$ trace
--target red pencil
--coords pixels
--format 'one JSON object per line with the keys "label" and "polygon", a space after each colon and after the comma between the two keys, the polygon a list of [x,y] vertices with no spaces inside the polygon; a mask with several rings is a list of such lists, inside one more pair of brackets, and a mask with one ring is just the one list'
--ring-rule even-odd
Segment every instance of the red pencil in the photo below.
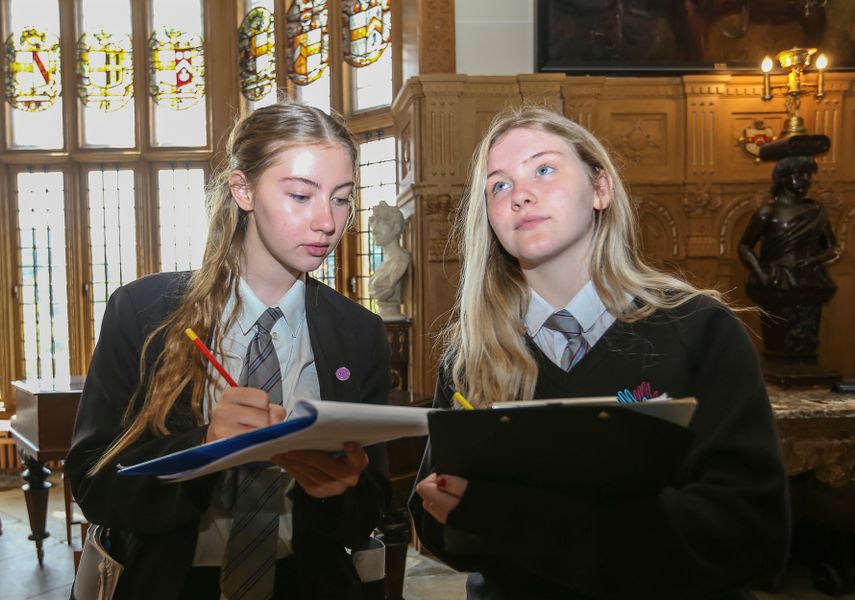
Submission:
{"label": "red pencil", "polygon": [[223,377],[231,387],[237,387],[236,383],[224,368],[199,338],[191,328],[186,328],[185,333],[202,352],[205,356]]}

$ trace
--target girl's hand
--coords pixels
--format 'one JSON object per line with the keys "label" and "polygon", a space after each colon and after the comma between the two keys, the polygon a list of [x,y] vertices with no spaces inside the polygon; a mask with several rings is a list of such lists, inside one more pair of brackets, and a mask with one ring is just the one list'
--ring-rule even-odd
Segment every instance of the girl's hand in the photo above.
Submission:
{"label": "girl's hand", "polygon": [[468,480],[453,475],[439,475],[433,473],[417,484],[416,491],[423,499],[423,508],[436,520],[440,523],[445,524],[449,514],[459,503],[468,486]]}
{"label": "girl's hand", "polygon": [[361,474],[370,462],[361,445],[355,442],[347,442],[344,446],[344,455],[337,456],[329,452],[298,450],[276,455],[271,458],[273,462],[289,472],[310,496],[317,498],[325,498],[340,495],[348,489],[357,485]]}
{"label": "girl's hand", "polygon": [[224,391],[212,414],[205,441],[208,442],[229,437],[282,421],[285,417],[285,411],[282,406],[269,403],[268,393],[255,388],[241,387],[230,387]]}

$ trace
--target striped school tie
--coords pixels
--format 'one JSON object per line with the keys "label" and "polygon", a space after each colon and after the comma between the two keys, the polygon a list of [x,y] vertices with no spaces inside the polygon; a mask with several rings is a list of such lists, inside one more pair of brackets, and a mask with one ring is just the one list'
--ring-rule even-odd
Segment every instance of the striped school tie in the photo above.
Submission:
{"label": "striped school tie", "polygon": [[561,310],[554,313],[548,318],[544,324],[546,328],[562,333],[567,341],[561,360],[561,368],[568,372],[583,358],[590,348],[588,343],[582,334],[582,328],[578,321],[566,310]]}
{"label": "striped school tie", "polygon": [[[220,576],[222,598],[229,600],[265,600],[273,597],[278,529],[284,477],[279,467],[245,466],[237,468],[231,483],[225,486],[233,491],[232,515],[233,519]],[[281,370],[270,332],[279,318],[284,317],[279,307],[267,309],[255,323],[256,332],[249,346],[239,384],[267,391],[271,403],[282,404]]]}

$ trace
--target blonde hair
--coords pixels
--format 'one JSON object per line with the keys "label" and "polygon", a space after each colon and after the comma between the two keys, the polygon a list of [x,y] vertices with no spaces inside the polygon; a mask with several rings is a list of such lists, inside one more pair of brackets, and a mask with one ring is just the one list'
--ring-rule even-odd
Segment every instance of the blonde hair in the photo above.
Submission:
{"label": "blonde hair", "polygon": [[[340,145],[346,149],[351,159],[355,176],[358,168],[358,145],[342,122],[311,106],[286,101],[258,109],[238,120],[230,133],[223,163],[209,181],[206,191],[206,206],[208,213],[208,235],[202,266],[192,274],[183,297],[172,313],[146,337],[141,351],[139,384],[123,416],[124,430],[90,471],[95,474],[146,432],[159,436],[168,434],[167,417],[182,392],[189,386],[191,390],[191,411],[197,423],[203,423],[202,403],[208,374],[207,366],[201,354],[185,337],[184,330],[191,326],[202,340],[211,340],[216,352],[222,352],[222,336],[234,323],[241,308],[238,288],[241,272],[240,263],[247,222],[247,213],[240,209],[230,193],[229,176],[234,170],[241,170],[251,188],[284,150],[303,145]],[[231,295],[237,305],[227,322],[220,327],[216,326]],[[148,359],[160,339],[164,347],[149,365]]]}
{"label": "blonde hair", "polygon": [[[657,310],[675,307],[698,295],[707,295],[720,299],[716,290],[699,290],[683,280],[656,270],[645,262],[640,254],[636,215],[627,191],[606,149],[593,134],[565,117],[542,107],[523,106],[507,109],[496,115],[474,154],[468,182],[455,223],[455,236],[460,240],[461,280],[451,321],[440,337],[444,344],[443,361],[456,386],[475,406],[486,406],[493,402],[532,399],[537,378],[537,365],[525,342],[525,317],[530,297],[530,289],[517,260],[501,246],[488,221],[486,207],[487,162],[490,150],[510,130],[522,128],[546,132],[562,138],[580,159],[594,188],[612,182],[611,200],[606,209],[596,211],[589,269],[594,287],[609,312],[626,323],[641,319]],[[640,301],[626,306],[627,293]]]}

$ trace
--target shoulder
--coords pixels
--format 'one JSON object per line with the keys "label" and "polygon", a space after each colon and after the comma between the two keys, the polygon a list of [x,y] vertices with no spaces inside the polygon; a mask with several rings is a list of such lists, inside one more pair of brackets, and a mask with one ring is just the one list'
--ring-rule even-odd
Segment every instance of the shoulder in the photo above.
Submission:
{"label": "shoulder", "polygon": [[382,327],[384,323],[380,317],[360,304],[346,297],[332,288],[312,278],[307,276],[306,281],[306,306],[308,312],[322,311],[348,319],[351,324],[361,327],[371,328]]}
{"label": "shoulder", "polygon": [[703,354],[720,350],[724,351],[729,348],[735,351],[739,348],[754,348],[747,331],[741,320],[726,306],[714,298],[704,295],[699,295],[688,300],[682,304],[672,308],[659,310],[650,317],[651,321],[663,325],[672,331],[680,340],[682,344],[690,354]]}
{"label": "shoulder", "polygon": [[192,274],[189,270],[180,272],[172,272],[156,273],[144,276],[125,285],[120,288],[133,297],[142,297],[160,295],[166,295],[183,294],[186,289]]}
{"label": "shoulder", "polygon": [[192,272],[169,272],[167,273],[158,273],[144,276],[118,288],[111,297],[111,301],[119,312],[132,311],[137,314],[150,313],[156,317],[166,313],[177,304],[186,292]]}

